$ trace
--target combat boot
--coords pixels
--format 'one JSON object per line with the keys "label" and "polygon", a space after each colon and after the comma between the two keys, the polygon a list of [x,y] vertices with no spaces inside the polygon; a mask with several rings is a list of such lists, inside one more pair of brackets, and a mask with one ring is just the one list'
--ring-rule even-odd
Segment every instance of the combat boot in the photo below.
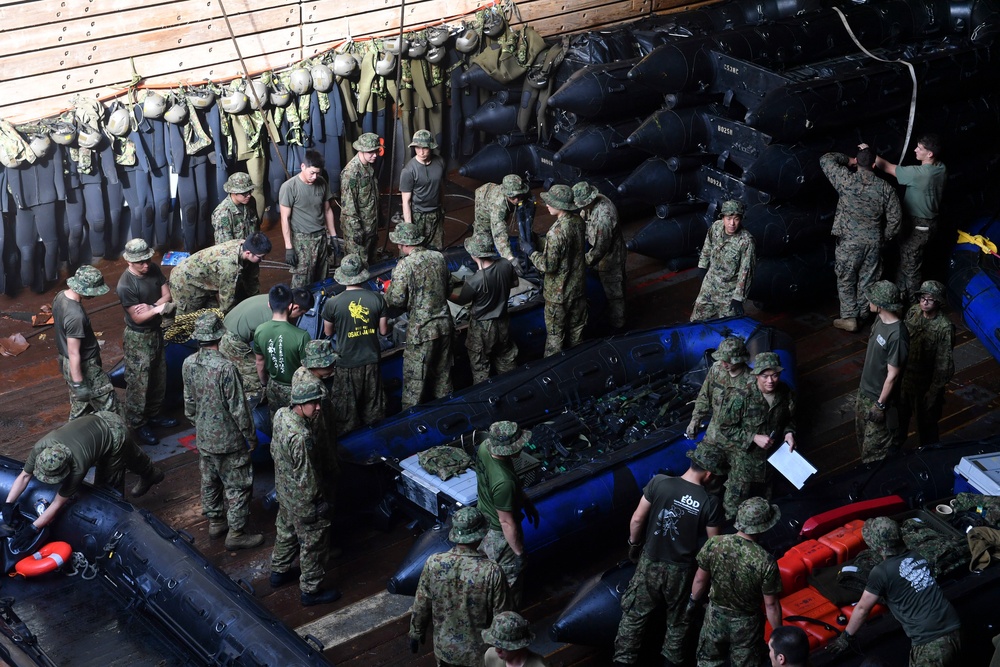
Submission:
{"label": "combat boot", "polygon": [[145,495],[154,485],[163,481],[165,476],[163,470],[156,466],[154,466],[147,475],[140,478],[131,489],[131,495],[137,498]]}
{"label": "combat boot", "polygon": [[302,592],[300,596],[300,601],[303,606],[312,606],[331,603],[341,598],[341,591],[332,588],[325,590],[320,589],[312,593]]}
{"label": "combat boot", "polygon": [[237,550],[257,547],[263,544],[264,538],[262,534],[245,533],[238,530],[233,529],[229,531],[224,544],[227,550]]}
{"label": "combat boot", "polygon": [[857,318],[850,317],[852,318],[839,318],[834,320],[833,325],[836,328],[849,332],[856,332],[859,330],[859,326]]}
{"label": "combat boot", "polygon": [[298,579],[301,573],[301,572],[299,567],[294,567],[285,572],[271,572],[269,579],[269,583],[272,588],[277,588]]}
{"label": "combat boot", "polygon": [[226,520],[210,520],[208,534],[211,539],[215,539],[223,536],[230,530]]}

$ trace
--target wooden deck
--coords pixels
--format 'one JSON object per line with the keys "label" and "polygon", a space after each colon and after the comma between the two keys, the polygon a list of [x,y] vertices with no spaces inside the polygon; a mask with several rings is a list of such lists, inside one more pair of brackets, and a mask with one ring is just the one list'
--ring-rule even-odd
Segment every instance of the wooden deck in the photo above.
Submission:
{"label": "wooden deck", "polygon": [[[268,537],[262,548],[235,553],[225,551],[221,540],[209,541],[199,502],[197,454],[185,451],[163,459],[168,478],[137,503],[159,514],[169,525],[192,533],[199,548],[226,573],[251,582],[263,603],[293,628],[313,634],[326,644],[326,655],[334,664],[364,667],[402,664],[429,667],[434,664],[429,641],[416,659],[407,651],[408,599],[385,593],[385,583],[412,543],[413,531],[402,522],[385,531],[343,506],[335,523],[334,542],[345,551],[328,576],[328,584],[339,587],[345,595],[336,605],[305,609],[299,605],[296,585],[272,591],[268,584],[270,548],[274,538],[273,515],[264,510],[259,500],[271,486],[270,470],[259,468],[251,524]],[[795,339],[801,403],[801,449],[825,475],[858,464],[858,452],[854,434],[852,401],[864,355],[866,336],[832,329],[837,300],[832,296],[800,312],[762,312],[749,305],[747,314],[786,332]],[[34,329],[25,321],[54,296],[54,292],[39,296],[26,291],[16,298],[0,297],[0,337],[20,332],[29,337],[30,349],[16,358],[3,357],[0,367],[0,445],[4,454],[21,459],[41,435],[64,422],[68,410],[66,388],[56,369],[54,340],[49,329]],[[610,664],[609,652],[547,643],[545,629],[582,582],[625,556],[626,525],[588,549],[586,558],[570,556],[563,562],[532,563],[527,584],[524,613],[539,630],[538,646],[554,665],[598,666]],[[956,376],[950,384],[942,425],[942,439],[976,439],[997,433],[999,380],[997,363],[952,313],[960,328],[956,348]],[[653,261],[635,255],[629,257],[629,327],[640,328],[687,320],[699,283],[688,274],[672,274]],[[122,312],[112,292],[86,304],[102,343],[106,369],[121,359]],[[448,205],[447,240],[461,238],[471,217],[469,193],[474,185],[456,178]],[[125,266],[123,261],[98,263],[110,284],[115,285]],[[264,287],[287,279],[288,274],[274,267],[261,271]],[[626,237],[636,232],[638,223],[625,223]],[[280,244],[280,231],[272,228],[267,233]],[[146,450],[156,456],[157,446]]]}

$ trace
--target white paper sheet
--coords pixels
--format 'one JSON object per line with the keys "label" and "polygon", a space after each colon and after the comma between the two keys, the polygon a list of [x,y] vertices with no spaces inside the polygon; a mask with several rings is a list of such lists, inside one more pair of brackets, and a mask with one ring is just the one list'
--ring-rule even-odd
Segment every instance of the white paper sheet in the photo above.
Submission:
{"label": "white paper sheet", "polygon": [[791,451],[788,443],[784,443],[769,457],[768,462],[790,481],[797,489],[801,489],[808,478],[817,472],[816,468],[796,451]]}

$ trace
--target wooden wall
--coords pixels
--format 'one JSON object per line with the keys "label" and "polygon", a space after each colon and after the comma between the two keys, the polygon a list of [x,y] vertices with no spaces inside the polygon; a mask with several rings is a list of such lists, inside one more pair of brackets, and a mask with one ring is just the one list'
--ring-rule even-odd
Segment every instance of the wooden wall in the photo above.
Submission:
{"label": "wooden wall", "polygon": [[[209,80],[224,81],[240,76],[243,70],[229,28],[250,73],[283,69],[332,48],[351,36],[361,38],[398,32],[401,20],[405,31],[448,20],[453,23],[481,7],[481,0],[172,0],[0,0],[0,105],[0,117],[18,123],[55,115],[69,107],[75,94],[105,98],[123,94],[135,72],[144,79],[142,85],[165,86]],[[598,28],[681,7],[681,0],[523,0],[517,3],[521,18],[547,36]]]}

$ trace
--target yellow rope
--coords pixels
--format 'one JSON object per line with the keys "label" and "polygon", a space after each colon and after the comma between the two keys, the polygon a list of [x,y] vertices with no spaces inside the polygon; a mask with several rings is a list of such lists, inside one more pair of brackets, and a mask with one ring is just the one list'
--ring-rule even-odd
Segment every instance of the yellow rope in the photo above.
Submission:
{"label": "yellow rope", "polygon": [[165,330],[164,337],[167,341],[182,343],[189,340],[194,329],[195,323],[200,316],[206,313],[214,313],[222,320],[225,315],[219,308],[212,308],[210,309],[203,309],[175,317],[172,325]]}

